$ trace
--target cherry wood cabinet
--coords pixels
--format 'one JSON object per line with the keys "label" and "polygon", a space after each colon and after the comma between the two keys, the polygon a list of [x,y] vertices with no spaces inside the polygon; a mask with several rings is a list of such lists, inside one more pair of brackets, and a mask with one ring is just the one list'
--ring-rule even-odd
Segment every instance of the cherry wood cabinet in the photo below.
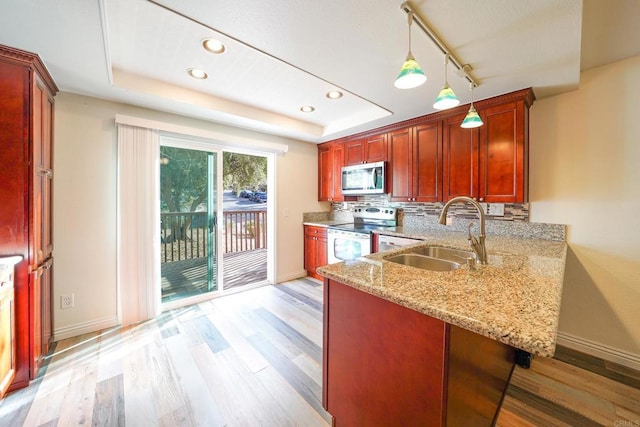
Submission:
{"label": "cherry wood cabinet", "polygon": [[54,97],[58,90],[53,80],[37,55],[10,47],[0,46],[0,134],[3,148],[0,152],[0,180],[3,184],[0,188],[0,256],[20,255],[24,260],[16,265],[14,282],[16,323],[16,372],[10,390],[26,386],[36,376],[48,349],[49,341],[52,336],[52,312],[51,308],[53,251],[51,212],[52,188],[52,148]]}
{"label": "cherry wood cabinet", "polygon": [[391,201],[406,202],[416,201],[421,202],[436,202],[442,200],[442,125],[440,121],[394,131],[389,133],[388,151],[389,191]]}
{"label": "cherry wood cabinet", "polygon": [[479,158],[478,197],[488,202],[525,202],[528,198],[528,136],[525,131],[528,127],[528,106],[521,100],[482,109],[480,113],[485,125],[479,128]]}
{"label": "cherry wood cabinet", "polygon": [[479,151],[478,147],[479,133],[478,128],[469,129],[461,128],[460,124],[467,113],[463,113],[449,118],[445,121],[444,132],[443,157],[443,202],[458,196],[467,196],[479,198],[481,202],[483,197],[479,197],[478,174],[479,161],[478,156]]}
{"label": "cherry wood cabinet", "polygon": [[501,203],[526,202],[528,198],[528,126],[529,108],[533,101],[533,93],[529,90],[512,94],[500,103],[488,104],[477,109],[484,123],[480,128],[466,129],[458,127],[465,114],[453,116],[446,120],[443,151],[444,157],[443,178],[444,201],[460,195],[471,196],[480,201]]}
{"label": "cherry wood cabinet", "polygon": [[344,197],[341,190],[341,169],[344,165],[344,158],[345,148],[342,141],[334,141],[336,142],[318,145],[318,170],[319,174],[318,185],[318,201],[344,201]]}
{"label": "cherry wood cabinet", "polygon": [[329,279],[324,280],[323,381],[323,407],[333,416],[333,426],[378,426],[401,425],[438,426],[491,426],[499,410],[515,362],[515,349],[505,345]]}
{"label": "cherry wood cabinet", "polygon": [[[468,111],[468,105],[435,113],[376,129],[374,136],[370,133],[348,137],[344,143],[344,155],[343,160],[345,165],[384,160],[388,161],[390,201],[399,202],[445,202],[454,197],[462,195],[473,197],[480,201],[502,203],[522,203],[528,201],[528,142],[529,110],[535,98],[532,90],[529,88],[474,103],[485,125],[474,129],[464,129],[459,126]],[[328,164],[319,170],[319,183],[328,182],[332,169]],[[327,185],[320,184],[319,200],[329,200]],[[325,154],[324,162],[331,162],[331,157]],[[329,147],[333,142],[320,145]],[[319,148],[319,158],[323,149]]]}
{"label": "cherry wood cabinet", "polygon": [[327,229],[323,227],[304,225],[304,267],[308,275],[317,279],[322,280],[322,277],[316,273],[316,269],[319,267],[327,264]]}
{"label": "cherry wood cabinet", "polygon": [[349,140],[345,142],[345,166],[353,165],[357,164],[378,162],[387,160],[387,137],[386,133],[370,136],[355,140]]}

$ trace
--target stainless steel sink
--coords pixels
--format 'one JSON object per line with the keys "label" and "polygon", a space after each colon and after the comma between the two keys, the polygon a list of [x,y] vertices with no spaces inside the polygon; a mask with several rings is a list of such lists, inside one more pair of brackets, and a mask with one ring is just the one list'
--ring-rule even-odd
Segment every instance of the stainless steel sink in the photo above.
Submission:
{"label": "stainless steel sink", "polygon": [[400,264],[421,269],[436,271],[452,271],[460,268],[462,264],[457,262],[411,253],[405,253],[386,258],[386,260]]}
{"label": "stainless steel sink", "polygon": [[458,263],[466,264],[468,259],[472,259],[475,264],[477,259],[474,252],[454,249],[436,246],[425,246],[410,251],[409,253],[421,255],[440,259],[441,260],[446,260]]}

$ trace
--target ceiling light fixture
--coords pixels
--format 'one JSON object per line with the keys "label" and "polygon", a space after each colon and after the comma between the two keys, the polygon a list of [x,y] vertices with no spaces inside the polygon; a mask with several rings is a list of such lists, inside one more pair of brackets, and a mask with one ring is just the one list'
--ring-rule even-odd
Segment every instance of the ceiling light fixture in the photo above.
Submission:
{"label": "ceiling light fixture", "polygon": [[460,126],[463,128],[474,128],[479,127],[483,125],[483,123],[479,115],[475,109],[473,103],[473,94],[474,84],[470,82],[471,100],[471,105],[469,110],[466,116]]}
{"label": "ceiling light fixture", "polygon": [[[455,97],[452,90],[448,86],[446,74],[447,61],[451,61],[458,71],[458,74],[469,82],[471,86],[472,96],[472,103],[468,114],[461,126],[464,127],[477,127],[483,124],[473,105],[473,88],[479,86],[478,82],[474,80],[470,73],[472,67],[468,64],[464,64],[458,60],[451,50],[445,45],[427,23],[415,10],[408,0],[401,4],[401,8],[409,17],[409,23],[415,21],[416,24],[424,33],[441,51],[445,56],[445,86],[440,94],[447,89],[451,90],[451,94]],[[441,94],[436,98],[435,109],[439,101]]]}
{"label": "ceiling light fixture", "polygon": [[202,70],[195,68],[191,68],[187,69],[187,74],[192,77],[196,79],[205,79],[208,77],[207,73]]}
{"label": "ceiling light fixture", "polygon": [[427,79],[427,78],[420,66],[411,53],[411,28],[413,21],[413,12],[408,12],[408,33],[409,49],[407,57],[403,64],[399,74],[394,83],[394,86],[401,89],[407,89],[414,88],[423,84]]}
{"label": "ceiling light fixture", "polygon": [[305,113],[310,113],[316,110],[315,109],[315,108],[311,106],[302,106],[299,110]]}
{"label": "ceiling light fixture", "polygon": [[216,54],[223,54],[226,50],[225,45],[220,41],[216,39],[212,38],[206,38],[202,40],[202,45],[205,50],[211,53]]}
{"label": "ceiling light fixture", "polygon": [[443,87],[439,93],[433,105],[434,109],[441,110],[452,108],[460,104],[460,101],[457,97],[454,92],[450,87],[448,83],[447,76],[447,70],[449,55],[445,53],[444,70],[444,74],[445,78]]}
{"label": "ceiling light fixture", "polygon": [[326,97],[330,99],[338,99],[342,97],[343,95],[343,93],[339,91],[330,91],[326,93]]}

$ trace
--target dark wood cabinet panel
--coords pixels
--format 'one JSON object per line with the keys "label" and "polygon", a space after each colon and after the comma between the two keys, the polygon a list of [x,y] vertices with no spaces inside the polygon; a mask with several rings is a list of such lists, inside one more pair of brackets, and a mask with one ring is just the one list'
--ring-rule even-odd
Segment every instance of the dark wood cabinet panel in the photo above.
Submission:
{"label": "dark wood cabinet panel", "polygon": [[440,426],[443,422],[446,323],[333,281],[325,282],[325,325],[323,401],[325,406],[335,419],[335,426],[375,426],[405,425]]}
{"label": "dark wood cabinet panel", "polygon": [[365,151],[365,163],[371,163],[383,161],[387,160],[387,134],[383,134],[366,138],[364,147]]}
{"label": "dark wood cabinet panel", "polygon": [[318,200],[326,201],[333,196],[333,161],[330,146],[318,146],[318,170],[319,174],[318,181]]}
{"label": "dark wood cabinet panel", "polygon": [[370,136],[360,139],[346,141],[344,144],[345,150],[345,164],[346,166],[358,164],[378,162],[387,160],[387,134],[380,134],[378,135]]}
{"label": "dark wood cabinet panel", "polygon": [[463,329],[330,279],[324,280],[323,379],[323,406],[332,416],[334,426],[386,426],[390,425],[443,426],[491,426],[498,412],[515,363],[515,349],[491,339]]}
{"label": "dark wood cabinet panel", "polygon": [[391,196],[391,201],[407,202],[412,201],[414,197],[413,186],[413,165],[414,161],[413,146],[413,137],[411,128],[394,131],[389,134],[388,175],[389,181],[388,190]]}
{"label": "dark wood cabinet panel", "polygon": [[58,89],[37,55],[5,46],[0,47],[0,132],[5,142],[0,153],[0,181],[4,182],[0,189],[0,198],[3,202],[0,206],[0,255],[20,255],[24,260],[16,265],[15,276],[16,350],[16,375],[9,390],[26,386],[36,375],[48,348],[48,340],[52,337],[51,302],[52,230],[51,226],[52,174],[53,97]]}
{"label": "dark wood cabinet panel", "polygon": [[528,150],[526,146],[524,119],[525,119],[524,106],[522,102],[515,102],[481,110],[484,126],[480,128],[479,179],[480,196],[490,202],[522,202],[527,198],[525,181],[527,160],[526,155]]}
{"label": "dark wood cabinet panel", "polygon": [[440,121],[432,123],[418,126],[414,128],[413,147],[413,165],[414,174],[413,196],[415,201],[422,202],[437,202],[442,200],[442,125]]}
{"label": "dark wood cabinet panel", "polygon": [[466,113],[448,118],[445,123],[443,151],[443,202],[458,196],[465,196],[478,197],[478,140],[479,132],[477,128],[473,129],[460,128],[460,124],[466,115]]}
{"label": "dark wood cabinet panel", "polygon": [[358,164],[364,163],[365,156],[364,151],[364,140],[356,140],[354,141],[348,141],[344,143],[345,155],[345,166],[353,165]]}
{"label": "dark wood cabinet panel", "polygon": [[345,146],[341,141],[318,145],[318,201],[343,201],[344,197],[341,190],[341,170],[344,165],[345,157]]}
{"label": "dark wood cabinet panel", "polygon": [[325,227],[312,226],[308,225],[304,227],[304,267],[308,275],[320,280],[323,278],[316,273],[316,269],[320,266],[327,265],[327,231]]}

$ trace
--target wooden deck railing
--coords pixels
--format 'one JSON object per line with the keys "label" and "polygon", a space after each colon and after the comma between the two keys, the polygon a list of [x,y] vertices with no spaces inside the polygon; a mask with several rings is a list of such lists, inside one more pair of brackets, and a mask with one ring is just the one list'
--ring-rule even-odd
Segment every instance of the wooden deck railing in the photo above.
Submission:
{"label": "wooden deck railing", "polygon": [[[208,237],[207,232],[207,212],[170,212],[161,214],[161,262],[171,262],[185,259],[198,258],[207,256]],[[219,252],[224,253],[242,252],[255,249],[266,248],[266,210],[258,210],[254,211],[223,211],[223,236]],[[214,227],[214,239],[218,228]]]}

